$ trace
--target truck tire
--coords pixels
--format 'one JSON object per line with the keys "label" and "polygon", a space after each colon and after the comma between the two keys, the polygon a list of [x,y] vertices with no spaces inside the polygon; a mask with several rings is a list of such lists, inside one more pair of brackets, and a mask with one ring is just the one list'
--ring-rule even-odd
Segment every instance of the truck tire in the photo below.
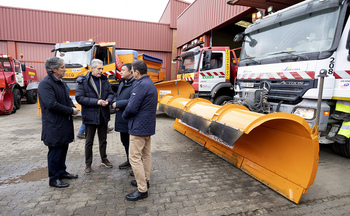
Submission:
{"label": "truck tire", "polygon": [[27,102],[27,103],[31,104],[35,104],[37,101],[37,94],[36,90],[29,90],[29,92],[28,90],[26,94]]}
{"label": "truck tire", "polygon": [[13,89],[14,103],[15,108],[16,106],[16,110],[19,110],[21,105],[21,95],[19,89]]}
{"label": "truck tire", "polygon": [[214,100],[214,104],[219,105],[223,105],[224,102],[228,101],[233,100],[233,97],[231,97],[226,95],[222,95],[218,97]]}
{"label": "truck tire", "polygon": [[333,151],[337,154],[343,156],[347,158],[350,158],[350,141],[349,138],[345,144],[333,143],[332,146]]}

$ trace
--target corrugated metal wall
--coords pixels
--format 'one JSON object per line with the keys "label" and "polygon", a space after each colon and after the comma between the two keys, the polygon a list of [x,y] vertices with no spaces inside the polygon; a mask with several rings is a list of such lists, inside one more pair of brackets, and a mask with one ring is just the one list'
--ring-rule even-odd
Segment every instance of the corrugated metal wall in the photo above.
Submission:
{"label": "corrugated metal wall", "polygon": [[[32,66],[37,70],[39,81],[46,75],[46,71],[44,67],[44,63],[48,57],[54,55],[50,52],[54,47],[55,43],[66,41],[78,41],[92,39],[97,42],[102,41],[108,41],[115,42],[118,49],[126,49],[143,50],[143,52],[164,59],[164,69],[170,60],[166,59],[167,54],[172,53],[172,31],[170,24],[147,22],[92,16],[37,10],[18,8],[0,6],[0,18],[2,21],[2,25],[0,33],[0,53],[8,53],[8,47],[11,43],[11,53],[16,53],[16,59],[20,58],[19,54],[23,53],[27,66]],[[170,69],[165,69],[170,76]]]}
{"label": "corrugated metal wall", "polygon": [[167,5],[159,22],[162,23],[170,23],[170,28],[175,29],[177,28],[177,18],[190,4],[190,3],[179,0],[169,0],[168,4]]}
{"label": "corrugated metal wall", "polygon": [[2,24],[0,34],[0,40],[7,40],[27,42],[52,43],[67,41],[76,41],[87,40],[91,38],[96,41],[115,41],[118,47],[136,49],[171,52],[172,32],[168,24],[128,20],[82,15],[27,9],[7,7],[0,6],[0,17]]}
{"label": "corrugated metal wall", "polygon": [[159,23],[165,23],[169,24],[170,23],[171,9],[171,2],[174,0],[169,0],[167,5],[159,21]]}
{"label": "corrugated metal wall", "polygon": [[4,41],[0,41],[0,54],[7,54],[7,43]]}
{"label": "corrugated metal wall", "polygon": [[170,18],[171,18],[170,23],[170,28],[177,28],[177,18],[190,4],[187,2],[186,2],[179,0],[170,0],[172,1],[172,5],[171,8],[172,12]]}
{"label": "corrugated metal wall", "polygon": [[236,17],[250,9],[250,7],[240,6],[231,6],[226,4],[227,0],[197,0],[190,5],[178,18],[177,23],[178,34],[177,41],[177,47],[180,47],[193,39],[198,37],[220,25],[230,20],[234,20]]}
{"label": "corrugated metal wall", "polygon": [[26,66],[32,66],[35,70],[36,68],[38,79],[40,80],[46,76],[47,74],[45,69],[44,64],[47,58],[53,56],[54,54],[50,51],[54,48],[54,44],[44,44],[26,43],[18,42],[17,44],[16,42],[17,50],[17,55],[16,59],[20,59],[21,52],[24,56],[23,60],[26,62]]}

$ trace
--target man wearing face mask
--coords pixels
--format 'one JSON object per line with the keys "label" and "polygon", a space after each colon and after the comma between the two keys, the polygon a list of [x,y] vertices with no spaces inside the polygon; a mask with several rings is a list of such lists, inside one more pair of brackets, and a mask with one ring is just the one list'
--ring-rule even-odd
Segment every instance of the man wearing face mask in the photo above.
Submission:
{"label": "man wearing face mask", "polygon": [[92,150],[94,137],[97,129],[99,144],[99,148],[101,159],[101,165],[111,169],[113,166],[107,158],[106,150],[107,144],[107,126],[110,119],[109,106],[113,98],[113,93],[107,78],[103,73],[103,62],[98,59],[93,59],[91,62],[91,71],[86,74],[88,75],[79,77],[77,81],[78,84],[76,92],[76,99],[78,103],[82,105],[82,119],[85,126],[86,141],[85,142],[85,165],[86,163],[85,173],[90,174],[92,171],[91,167],[93,156]]}

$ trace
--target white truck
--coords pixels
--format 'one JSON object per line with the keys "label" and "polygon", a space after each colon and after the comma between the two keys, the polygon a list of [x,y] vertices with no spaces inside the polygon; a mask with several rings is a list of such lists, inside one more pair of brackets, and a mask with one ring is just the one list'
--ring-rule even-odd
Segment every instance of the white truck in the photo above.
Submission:
{"label": "white truck", "polygon": [[[246,28],[245,32],[236,35],[234,41],[243,41],[237,76],[234,86],[235,94],[233,103],[246,105],[250,110],[264,113],[277,112],[284,112],[293,113],[304,117],[312,127],[315,123],[316,111],[320,111],[319,128],[320,136],[318,141],[322,144],[332,144],[336,153],[350,158],[350,143],[342,144],[334,142],[334,137],[341,126],[342,122],[329,117],[334,111],[337,100],[350,101],[350,22],[349,17],[350,11],[349,0],[307,0],[266,16],[258,20]],[[317,110],[318,89],[320,85],[318,74],[323,69],[327,69],[327,76],[324,81],[321,110]]]}

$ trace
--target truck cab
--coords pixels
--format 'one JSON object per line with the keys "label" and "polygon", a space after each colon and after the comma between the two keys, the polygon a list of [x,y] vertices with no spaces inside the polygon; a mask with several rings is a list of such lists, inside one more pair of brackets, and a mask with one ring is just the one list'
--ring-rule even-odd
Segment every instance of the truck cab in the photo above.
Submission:
{"label": "truck cab", "polygon": [[[18,60],[16,60],[10,56],[4,54],[0,54],[0,64],[3,69],[4,73],[4,77],[7,83],[13,94],[14,100],[14,105],[16,109],[20,109],[21,103],[22,98],[26,98],[27,102],[31,104],[36,103],[37,99],[37,93],[38,81],[36,71],[35,69],[25,66],[25,64]],[[23,55],[20,56],[23,58]]]}
{"label": "truck cab", "polygon": [[[108,76],[116,74],[116,61],[115,46],[115,42],[106,42],[96,43],[93,41],[81,41],[77,42],[56,43],[54,50],[56,56],[64,59],[66,70],[65,75],[63,79],[71,90],[69,95],[74,97],[76,88],[76,79],[82,75],[86,75],[89,70],[90,72],[90,63],[92,59],[96,58],[101,60],[104,64],[103,73]],[[114,90],[118,88],[119,82],[120,81],[113,79],[111,84]]]}
{"label": "truck cab", "polygon": [[[330,117],[335,109],[335,105],[338,100],[350,101],[350,23],[349,18],[350,12],[349,1],[335,0],[324,1],[320,0],[306,0],[290,7],[268,15],[258,20],[247,28],[244,33],[235,36],[235,40],[243,42],[235,88],[234,103],[243,105],[254,111],[263,113],[278,112],[292,113],[305,118],[311,127],[315,126],[317,112],[321,113],[318,126],[320,133],[319,142],[325,144],[333,144],[338,150],[340,145],[335,142],[333,138],[342,123]],[[321,108],[317,110],[317,100],[319,96],[320,85],[319,72],[324,69],[328,72],[324,80]],[[341,145],[342,151],[350,156],[350,144]]]}
{"label": "truck cab", "polygon": [[[177,76],[178,79],[184,79],[192,85],[195,91],[195,97],[205,98],[216,104],[222,105],[226,101],[232,100],[233,90],[233,83],[235,76],[235,66],[234,62],[237,62],[236,54],[231,56],[231,51],[229,47],[201,47],[201,42],[200,44],[189,49],[184,49],[181,55],[174,59],[180,61],[180,64]],[[235,57],[232,61],[233,56]]]}

